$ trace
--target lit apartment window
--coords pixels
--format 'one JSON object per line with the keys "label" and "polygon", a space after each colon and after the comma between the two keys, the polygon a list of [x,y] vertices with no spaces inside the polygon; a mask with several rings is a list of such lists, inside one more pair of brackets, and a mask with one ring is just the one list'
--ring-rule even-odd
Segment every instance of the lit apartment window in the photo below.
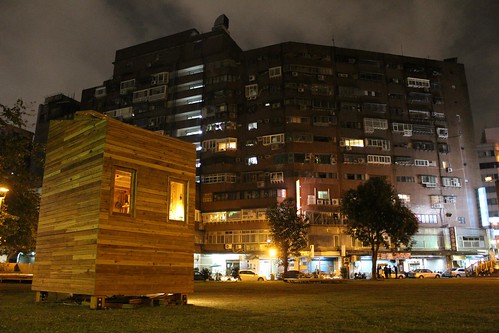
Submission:
{"label": "lit apartment window", "polygon": [[404,206],[409,206],[410,202],[410,195],[406,194],[398,194],[398,196],[400,200]]}
{"label": "lit apartment window", "polygon": [[418,78],[408,77],[407,80],[407,87],[420,88],[430,88],[430,81],[431,80]]}
{"label": "lit apartment window", "polygon": [[258,164],[258,160],[256,156],[252,156],[254,157],[248,157],[246,161],[247,161],[246,165],[254,165]]}
{"label": "lit apartment window", "polygon": [[273,144],[285,143],[285,138],[283,133],[280,134],[277,134],[259,137],[258,136],[258,140],[262,142],[262,145],[267,146]]}
{"label": "lit apartment window", "polygon": [[169,212],[168,219],[176,221],[186,221],[186,210],[187,204],[186,197],[187,195],[186,182],[170,180],[169,185]]}
{"label": "lit apartment window", "polygon": [[113,197],[112,206],[112,214],[119,214],[130,215],[132,211],[133,200],[134,190],[134,181],[135,171],[126,169],[118,169],[114,170],[113,180],[112,199]]}
{"label": "lit apartment window", "polygon": [[364,140],[360,139],[346,138],[342,138],[340,141],[340,147],[364,147]]}
{"label": "lit apartment window", "polygon": [[254,130],[258,128],[258,123],[256,122],[250,122],[252,123],[248,123],[248,130]]}

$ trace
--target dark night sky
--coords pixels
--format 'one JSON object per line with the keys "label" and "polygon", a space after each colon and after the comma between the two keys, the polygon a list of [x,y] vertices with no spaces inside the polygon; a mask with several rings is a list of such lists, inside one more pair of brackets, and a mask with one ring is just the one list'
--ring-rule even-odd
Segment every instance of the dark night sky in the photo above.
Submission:
{"label": "dark night sky", "polygon": [[477,138],[484,127],[499,127],[499,0],[377,0],[352,0],[348,1],[324,0],[305,1],[291,0],[171,0],[134,1],[130,0],[0,0],[0,104],[12,105],[18,97],[27,102],[34,102],[34,110],[48,96],[61,92],[80,100],[82,89],[98,85],[111,77],[115,50],[193,28],[202,33],[210,30],[219,14],[228,15],[230,36],[245,50],[288,41],[332,45],[333,35],[336,46],[442,60],[446,58],[458,57],[458,62],[465,64]]}

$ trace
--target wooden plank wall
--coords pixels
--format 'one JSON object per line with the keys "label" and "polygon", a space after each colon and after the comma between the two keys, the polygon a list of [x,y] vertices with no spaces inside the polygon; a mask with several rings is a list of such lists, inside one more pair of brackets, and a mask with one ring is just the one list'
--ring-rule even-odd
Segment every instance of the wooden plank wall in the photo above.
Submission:
{"label": "wooden plank wall", "polygon": [[105,138],[105,120],[95,119],[77,121],[51,121],[48,139],[38,229],[36,256],[32,289],[37,290],[85,294],[91,294],[95,288],[95,268],[100,200]]}
{"label": "wooden plank wall", "polygon": [[[194,218],[195,210],[195,146],[190,143],[137,128],[131,131],[130,127],[111,119],[108,123],[108,127],[105,154],[105,165],[101,197],[102,203],[98,243],[96,287],[96,294],[115,294],[140,295],[159,292],[182,293],[193,293]],[[109,214],[106,208],[112,206],[110,191],[113,177],[112,172],[113,165],[136,170],[136,187],[135,210],[131,217]],[[187,222],[168,221],[168,182],[170,178],[187,182],[188,186]]]}
{"label": "wooden plank wall", "polygon": [[[57,123],[50,129],[46,169],[43,188],[33,290],[64,292],[94,295],[141,295],[160,292],[179,293],[193,293],[194,220],[195,204],[195,146],[189,143],[124,124],[116,120],[107,118],[98,113],[80,112],[74,121]],[[131,216],[111,214],[112,204],[113,169],[117,167],[130,169],[136,172],[135,203]],[[188,184],[187,217],[186,222],[168,221],[168,179],[184,181]]]}

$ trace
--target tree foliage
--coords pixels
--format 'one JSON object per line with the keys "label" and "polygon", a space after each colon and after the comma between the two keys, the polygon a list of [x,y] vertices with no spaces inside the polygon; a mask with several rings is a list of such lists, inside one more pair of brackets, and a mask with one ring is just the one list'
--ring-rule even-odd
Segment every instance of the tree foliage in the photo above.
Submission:
{"label": "tree foliage", "polygon": [[295,201],[291,198],[286,198],[282,203],[277,203],[271,207],[268,208],[266,213],[269,221],[270,231],[272,241],[278,249],[278,257],[284,267],[285,273],[288,269],[288,256],[298,256],[303,249],[307,246],[307,237],[309,226],[309,219],[297,211]]}
{"label": "tree foliage", "polygon": [[31,136],[24,128],[26,125],[24,120],[27,113],[22,100],[18,100],[16,104],[11,107],[0,104],[0,185],[10,189],[3,203],[0,213],[0,252],[26,251],[34,250],[38,215],[39,196],[36,186],[36,177],[30,170],[34,148]]}
{"label": "tree foliage", "polygon": [[395,190],[384,178],[377,177],[370,179],[356,188],[345,192],[342,202],[341,211],[348,217],[348,221],[346,225],[346,233],[364,243],[370,245],[372,256],[372,277],[376,278],[376,269],[378,253],[380,246],[395,249],[403,245],[407,247],[411,246],[412,237],[418,230],[418,221],[414,214],[400,200]]}

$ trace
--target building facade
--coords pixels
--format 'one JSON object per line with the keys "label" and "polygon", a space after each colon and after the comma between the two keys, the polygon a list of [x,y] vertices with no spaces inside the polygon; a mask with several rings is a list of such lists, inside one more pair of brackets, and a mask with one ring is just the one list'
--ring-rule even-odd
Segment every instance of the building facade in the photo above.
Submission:
{"label": "building facade", "polygon": [[474,150],[471,112],[464,66],[453,59],[441,61],[328,46],[289,42],[243,51],[229,35],[227,18],[223,15],[216,20],[212,31],[202,34],[193,29],[117,51],[112,78],[101,85],[82,91],[82,109],[93,109],[135,125],[192,142],[197,148],[197,204],[198,215],[195,265],[225,274],[233,269],[251,268],[268,275],[277,269],[275,260],[268,254],[271,243],[265,212],[267,207],[288,197],[297,198],[298,206],[310,219],[309,247],[294,262],[295,268],[335,272],[346,262],[352,271],[370,271],[369,249],[343,233],[345,218],[340,212],[342,194],[372,177],[385,177],[394,185],[401,199],[415,212],[421,224],[412,250],[382,251],[380,260],[405,270],[421,267],[443,270],[449,266],[466,266],[482,258],[488,246],[477,210],[477,191],[480,186],[477,157]]}
{"label": "building facade", "polygon": [[499,234],[499,208],[498,204],[499,196],[499,128],[486,128],[483,133],[481,142],[477,147],[482,186],[479,193],[479,199],[481,219],[482,226],[487,230],[487,235],[489,238],[490,247],[489,251],[491,256],[498,256]]}

